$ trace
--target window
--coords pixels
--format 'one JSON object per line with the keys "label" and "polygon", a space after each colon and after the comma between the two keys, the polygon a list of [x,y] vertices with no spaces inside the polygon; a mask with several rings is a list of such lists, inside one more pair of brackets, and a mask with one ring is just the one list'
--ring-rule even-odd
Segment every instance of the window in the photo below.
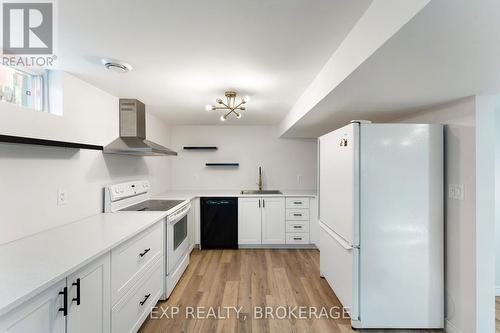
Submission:
{"label": "window", "polygon": [[47,70],[37,71],[31,71],[23,69],[19,69],[6,66],[0,65],[0,100],[40,111],[48,112],[47,87]]}

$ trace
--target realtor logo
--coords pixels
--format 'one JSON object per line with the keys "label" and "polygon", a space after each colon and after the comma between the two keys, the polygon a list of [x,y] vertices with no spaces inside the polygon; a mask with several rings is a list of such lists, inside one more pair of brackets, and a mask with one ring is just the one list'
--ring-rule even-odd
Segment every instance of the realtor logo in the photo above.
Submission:
{"label": "realtor logo", "polygon": [[3,39],[3,54],[21,54],[40,55],[53,53],[53,2],[47,2],[26,3],[22,2],[3,2],[2,7],[3,14],[2,17],[3,21],[2,25],[3,31],[2,35]]}

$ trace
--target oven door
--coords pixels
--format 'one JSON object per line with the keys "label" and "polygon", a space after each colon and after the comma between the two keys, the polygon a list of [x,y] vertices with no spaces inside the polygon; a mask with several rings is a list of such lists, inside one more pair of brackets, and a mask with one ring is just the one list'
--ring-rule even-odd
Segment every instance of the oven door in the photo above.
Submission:
{"label": "oven door", "polygon": [[188,224],[188,213],[190,208],[190,204],[187,204],[167,218],[167,274],[171,273],[177,266],[189,249]]}

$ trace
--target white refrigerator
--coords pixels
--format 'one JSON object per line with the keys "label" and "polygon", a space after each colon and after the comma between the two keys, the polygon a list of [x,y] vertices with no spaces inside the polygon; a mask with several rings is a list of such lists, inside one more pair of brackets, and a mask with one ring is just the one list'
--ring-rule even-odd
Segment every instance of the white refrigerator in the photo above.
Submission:
{"label": "white refrigerator", "polygon": [[379,124],[354,122],[319,138],[319,183],[320,273],[327,281],[344,307],[350,309],[351,325],[355,328],[444,328],[444,270],[443,166],[443,126],[435,124]]}

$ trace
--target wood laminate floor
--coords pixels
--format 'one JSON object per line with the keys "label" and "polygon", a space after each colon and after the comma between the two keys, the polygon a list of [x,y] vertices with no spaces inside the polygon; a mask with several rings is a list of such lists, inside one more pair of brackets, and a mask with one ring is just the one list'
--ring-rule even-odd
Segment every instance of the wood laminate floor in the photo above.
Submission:
{"label": "wood laminate floor", "polygon": [[495,331],[496,333],[500,333],[500,297],[495,297]]}
{"label": "wood laminate floor", "polygon": [[[196,250],[192,252],[190,264],[169,300],[157,303],[158,307],[143,325],[139,331],[143,333],[198,332],[328,332],[336,333],[361,332],[352,330],[348,318],[333,319],[324,317],[320,309],[340,309],[341,305],[326,281],[319,277],[319,252],[315,250],[208,250],[202,251]],[[301,315],[293,306],[318,308],[317,319],[300,319]],[[268,319],[256,319],[253,311],[266,306],[276,315],[287,319],[272,319],[268,312]],[[407,330],[390,330],[391,333],[402,332],[441,332],[443,331]],[[221,309],[215,316],[230,317],[226,319],[213,319],[211,310]],[[236,310],[224,310],[232,306],[242,308],[237,319]],[[333,310],[332,317],[339,317],[342,312]],[[286,314],[280,306],[292,307]],[[192,319],[198,311],[197,307],[204,312],[198,313],[198,319]],[[379,330],[364,331],[374,333],[387,332]]]}

